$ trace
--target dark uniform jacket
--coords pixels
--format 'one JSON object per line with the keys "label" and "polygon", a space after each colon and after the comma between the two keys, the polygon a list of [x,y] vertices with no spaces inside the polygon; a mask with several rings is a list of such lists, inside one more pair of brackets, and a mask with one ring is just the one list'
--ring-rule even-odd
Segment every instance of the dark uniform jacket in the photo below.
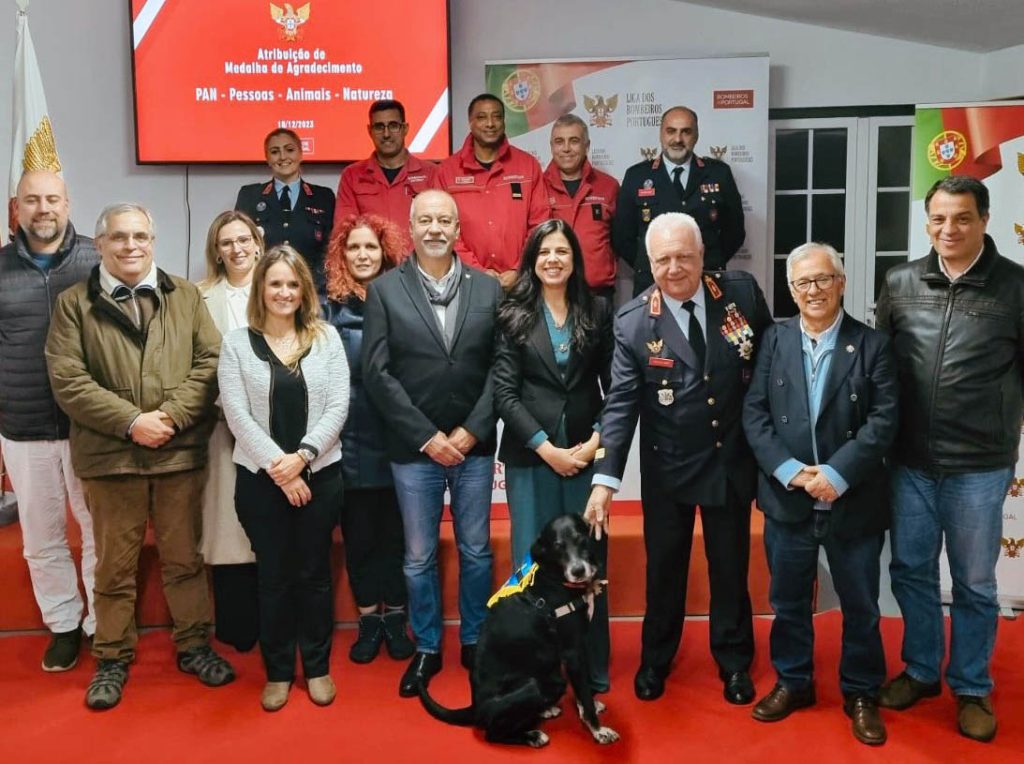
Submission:
{"label": "dark uniform jacket", "polygon": [[725,268],[727,262],[739,250],[745,239],[744,216],[741,198],[729,166],[724,162],[706,157],[693,156],[681,201],[659,156],[652,161],[643,161],[628,168],[622,182],[613,225],[613,243],[615,250],[634,270],[634,296],[654,283],[644,241],[648,225],[659,215],[666,212],[684,212],[694,217],[700,228],[705,249],[704,264],[707,270]]}
{"label": "dark uniform jacket", "polygon": [[325,294],[324,259],[333,224],[335,205],[335,194],[330,188],[311,184],[300,180],[298,199],[293,199],[291,213],[282,210],[272,181],[243,186],[238,193],[235,209],[248,214],[262,231],[267,249],[279,244],[289,244],[304,256],[312,271],[319,295]]}
{"label": "dark uniform jacket", "polygon": [[504,293],[496,278],[464,265],[459,291],[456,321],[451,347],[447,347],[421,282],[415,257],[408,257],[403,263],[370,283],[366,300],[362,355],[363,377],[368,395],[386,423],[388,455],[392,462],[405,463],[430,459],[420,450],[439,430],[447,434],[460,425],[478,439],[470,455],[493,455],[495,448],[495,422],[492,366],[494,351],[496,309]]}
{"label": "dark uniform jacket", "polygon": [[892,335],[899,372],[901,412],[900,427],[893,455],[896,461],[913,469],[956,472],[987,471],[1017,464],[1024,398],[1024,268],[999,254],[993,240],[986,234],[983,252],[975,265],[952,284],[942,271],[934,249],[924,258],[889,269],[876,307],[877,326]]}
{"label": "dark uniform jacket", "polygon": [[596,473],[619,478],[623,473],[638,415],[640,423],[641,479],[657,481],[682,504],[725,505],[727,481],[731,483],[741,502],[750,504],[755,494],[755,463],[741,427],[742,402],[752,376],[756,350],[763,331],[773,322],[760,287],[749,273],[738,271],[705,273],[703,287],[706,300],[706,365],[699,369],[696,355],[654,286],[618,310],[614,327],[615,342],[611,387],[601,417],[603,454],[596,461]]}
{"label": "dark uniform jacket", "polygon": [[832,505],[832,530],[839,538],[852,538],[881,533],[889,524],[889,480],[884,460],[894,440],[898,423],[896,369],[888,337],[845,314],[835,342],[812,439],[800,320],[799,316],[767,329],[760,347],[753,379],[744,403],[743,427],[759,466],[757,504],[767,515],[780,522],[795,523],[810,518],[815,501],[804,489],[787,489],[772,474],[791,457],[805,464],[829,464],[850,486]]}
{"label": "dark uniform jacket", "polygon": [[571,346],[564,376],[559,370],[547,325],[541,307],[530,338],[522,345],[514,344],[504,333],[500,333],[494,370],[495,402],[497,413],[505,423],[499,454],[501,460],[510,466],[538,466],[544,462],[526,443],[541,429],[553,440],[564,415],[568,446],[589,440],[600,415],[603,400],[602,389],[607,391],[610,383],[610,368],[613,345],[611,308],[607,301],[599,298],[595,302],[597,324],[591,343],[582,352]]}
{"label": "dark uniform jacket", "polygon": [[48,270],[42,270],[31,259],[23,233],[19,230],[14,241],[0,249],[0,434],[10,440],[61,440],[69,437],[69,419],[53,399],[43,349],[54,305],[59,294],[65,289],[86,278],[99,259],[91,239],[77,234],[69,222],[63,240]]}

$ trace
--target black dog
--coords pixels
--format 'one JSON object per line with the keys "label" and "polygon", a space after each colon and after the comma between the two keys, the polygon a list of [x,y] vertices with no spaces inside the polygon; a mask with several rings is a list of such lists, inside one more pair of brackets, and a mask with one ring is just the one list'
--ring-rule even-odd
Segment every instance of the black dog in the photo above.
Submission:
{"label": "black dog", "polygon": [[462,709],[448,709],[436,703],[422,684],[418,693],[427,712],[445,723],[482,728],[488,741],[541,747],[549,742],[548,736],[537,728],[542,719],[560,715],[559,702],[567,687],[563,667],[574,692],[579,716],[597,742],[604,744],[614,742],[620,737],[613,729],[601,726],[596,715],[605,707],[592,696],[585,639],[589,623],[588,596],[600,590],[600,582],[594,582],[598,567],[586,524],[579,515],[565,514],[547,524],[530,550],[536,567],[531,583],[514,593],[492,602],[477,645],[476,661],[471,674],[472,705]]}

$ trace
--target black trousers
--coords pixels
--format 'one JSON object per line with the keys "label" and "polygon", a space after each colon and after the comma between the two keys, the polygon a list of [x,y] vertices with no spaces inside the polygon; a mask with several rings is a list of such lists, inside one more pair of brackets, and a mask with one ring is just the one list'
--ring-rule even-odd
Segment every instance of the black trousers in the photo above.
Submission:
{"label": "black trousers", "polygon": [[341,462],[329,466],[314,474],[310,484],[313,499],[303,507],[292,507],[283,493],[264,471],[254,474],[244,467],[237,466],[235,498],[240,521],[250,539],[256,556],[260,618],[260,645],[268,681],[293,681],[297,647],[307,679],[328,674],[333,622],[333,603],[330,570],[330,551],[342,490]]}
{"label": "black trousers", "polygon": [[357,605],[363,608],[374,606],[382,602],[392,606],[406,606],[407,594],[403,571],[404,545],[403,525],[394,488],[390,487],[346,489],[340,515],[340,525],[344,542],[346,570]]}
{"label": "black trousers", "polygon": [[[646,609],[642,631],[642,664],[666,676],[680,644],[684,620],[687,580],[696,510],[696,505],[679,503],[657,486],[645,481],[642,485],[645,548],[647,556],[646,581]],[[750,504],[740,502],[729,485],[725,506],[700,507],[710,587],[710,644],[712,655],[723,673],[749,670],[754,651],[752,611],[747,583],[750,541]]]}
{"label": "black trousers", "polygon": [[210,566],[214,596],[215,636],[219,641],[230,645],[243,652],[251,650],[257,642],[259,633],[259,616],[257,568],[256,563],[215,565]]}

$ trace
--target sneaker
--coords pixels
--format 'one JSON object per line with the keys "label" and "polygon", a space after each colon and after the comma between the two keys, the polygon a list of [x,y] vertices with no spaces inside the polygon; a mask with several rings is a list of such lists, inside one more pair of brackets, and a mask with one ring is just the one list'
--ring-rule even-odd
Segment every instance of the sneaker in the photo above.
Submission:
{"label": "sneaker", "polygon": [[114,707],[120,702],[124,687],[128,678],[128,662],[117,659],[100,659],[95,673],[87,689],[85,700],[87,707],[96,710],[106,710]]}
{"label": "sneaker", "polygon": [[415,645],[408,635],[407,628],[407,615],[405,609],[386,611],[383,617],[383,625],[384,637],[388,653],[391,658],[397,660],[405,660],[413,656],[416,651]]}
{"label": "sneaker", "polygon": [[67,632],[53,632],[49,645],[44,654],[41,666],[43,671],[50,672],[63,672],[74,668],[78,661],[81,642],[81,627]]}
{"label": "sneaker", "polygon": [[884,708],[896,710],[905,710],[924,698],[938,696],[941,692],[941,682],[928,683],[922,682],[912,677],[904,671],[881,688],[878,698],[878,705]]}
{"label": "sneaker", "polygon": [[182,672],[196,675],[204,685],[215,687],[226,685],[235,679],[235,672],[229,663],[215,652],[208,644],[202,644],[177,654],[177,666]]}
{"label": "sneaker", "polygon": [[360,664],[365,664],[374,660],[378,655],[384,636],[384,624],[383,617],[377,613],[360,615],[357,639],[350,649],[349,656],[351,661]]}
{"label": "sneaker", "polygon": [[997,728],[997,722],[990,696],[977,696],[957,695],[959,732],[964,736],[980,742],[989,742],[994,738]]}

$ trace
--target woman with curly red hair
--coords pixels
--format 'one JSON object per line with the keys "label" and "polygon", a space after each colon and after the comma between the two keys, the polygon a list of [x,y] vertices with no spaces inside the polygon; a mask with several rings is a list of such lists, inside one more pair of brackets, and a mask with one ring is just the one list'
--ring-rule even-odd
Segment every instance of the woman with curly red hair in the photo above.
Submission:
{"label": "woman with curly red hair", "polygon": [[326,264],[329,321],[341,335],[350,368],[350,413],[342,433],[344,493],[340,522],[344,539],[346,567],[360,616],[358,636],[350,651],[350,660],[366,664],[376,657],[384,641],[390,656],[398,661],[410,658],[415,648],[407,633],[406,590],[402,567],[404,552],[403,528],[384,444],[384,424],[366,396],[360,365],[364,304],[368,282],[395,266],[403,256],[400,230],[391,222],[377,215],[350,216],[337,222],[328,250]]}

